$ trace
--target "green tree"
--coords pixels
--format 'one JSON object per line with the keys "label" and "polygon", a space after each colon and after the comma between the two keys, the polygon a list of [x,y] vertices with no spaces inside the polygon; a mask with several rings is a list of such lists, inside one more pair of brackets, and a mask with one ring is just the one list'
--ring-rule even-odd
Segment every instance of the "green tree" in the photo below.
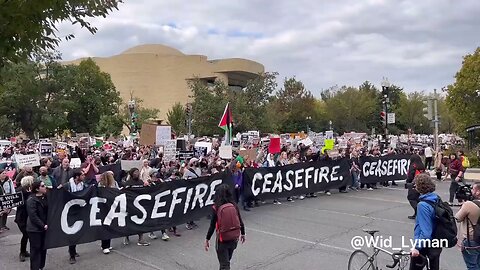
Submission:
{"label": "green tree", "polygon": [[[53,50],[59,43],[62,37],[59,37],[56,25],[61,22],[69,21],[73,24],[78,24],[92,33],[96,33],[97,28],[91,25],[87,19],[97,17],[106,17],[112,10],[117,9],[121,0],[98,1],[94,0],[66,0],[62,1],[48,0],[22,1],[14,0],[0,1],[0,68],[9,61],[17,62],[26,60],[34,51],[49,50]],[[66,36],[67,40],[75,37],[72,33]]]}
{"label": "green tree", "polygon": [[426,96],[423,94],[418,92],[414,92],[407,95],[402,95],[400,101],[398,109],[398,114],[397,118],[398,123],[397,126],[405,132],[409,129],[412,129],[412,132],[419,133],[432,133],[430,122],[425,118],[423,114],[424,100],[426,100]]}
{"label": "green tree", "polygon": [[474,53],[464,56],[461,69],[456,73],[454,84],[448,86],[447,91],[447,96],[446,101],[450,110],[453,114],[458,123],[457,130],[463,134],[465,127],[479,123],[480,115],[480,55],[480,47],[478,47]]}
{"label": "green tree", "polygon": [[98,125],[96,127],[96,134],[98,135],[102,135],[106,138],[113,136],[115,137],[120,135],[122,131],[123,125],[123,124],[118,115],[102,115],[100,118]]}
{"label": "green tree", "polygon": [[[136,121],[139,128],[141,129],[143,123],[150,119],[156,119],[160,111],[159,109],[153,108],[147,108],[142,106],[143,100],[137,97],[131,97],[135,102],[135,111],[138,116]],[[128,107],[128,102],[121,103],[119,108],[118,119],[123,125],[123,126],[127,128],[130,133],[131,131],[131,118],[130,111]]]}
{"label": "green tree", "polygon": [[177,101],[167,113],[167,119],[173,130],[177,135],[184,134],[187,132],[186,123],[187,116],[186,115],[185,108],[178,102]]}

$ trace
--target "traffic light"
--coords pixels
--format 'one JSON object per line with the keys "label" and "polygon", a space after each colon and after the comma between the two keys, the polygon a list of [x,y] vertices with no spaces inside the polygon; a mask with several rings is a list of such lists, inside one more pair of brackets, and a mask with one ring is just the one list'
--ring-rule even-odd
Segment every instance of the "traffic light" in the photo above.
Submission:
{"label": "traffic light", "polygon": [[424,105],[423,109],[424,115],[428,120],[432,120],[433,118],[433,103],[431,99],[430,99],[423,101]]}

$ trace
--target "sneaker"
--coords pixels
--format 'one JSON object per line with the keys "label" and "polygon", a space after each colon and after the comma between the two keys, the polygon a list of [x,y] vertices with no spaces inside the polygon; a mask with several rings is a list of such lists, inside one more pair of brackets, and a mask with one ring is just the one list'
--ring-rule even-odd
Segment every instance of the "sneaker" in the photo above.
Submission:
{"label": "sneaker", "polygon": [[177,237],[181,237],[181,234],[177,232],[174,232],[174,235]]}
{"label": "sneaker", "polygon": [[27,259],[28,258],[30,257],[30,253],[28,251],[24,253],[24,255]]}
{"label": "sneaker", "polygon": [[247,211],[251,211],[248,207],[244,207],[243,210],[249,212]]}
{"label": "sneaker", "polygon": [[291,202],[295,202],[294,201],[290,196],[289,198],[288,196],[287,201]]}
{"label": "sneaker", "polygon": [[371,188],[366,189],[369,191],[373,191],[373,188],[369,187]]}
{"label": "sneaker", "polygon": [[103,249],[103,254],[109,254],[110,253],[110,249],[106,248],[108,249]]}
{"label": "sneaker", "polygon": [[75,257],[79,257],[81,256],[77,253],[76,252]]}
{"label": "sneaker", "polygon": [[279,202],[281,201],[275,200],[274,199],[273,204],[277,205],[281,205],[283,203]]}
{"label": "sneaker", "polygon": [[149,242],[142,240],[143,241],[138,241],[137,244],[139,246],[148,246],[151,244]]}
{"label": "sneaker", "polygon": [[25,254],[21,253],[20,253],[19,257],[19,261],[21,262],[25,262],[26,259],[24,258],[26,257]]}
{"label": "sneaker", "polygon": [[449,207],[450,206],[453,206],[453,203],[452,202],[448,202]]}
{"label": "sneaker", "polygon": [[127,237],[125,237],[123,243],[125,245],[129,245],[129,238]]}
{"label": "sneaker", "polygon": [[343,193],[348,193],[348,191],[346,190],[341,190],[338,192]]}
{"label": "sneaker", "polygon": [[326,192],[324,193],[328,196],[331,196],[331,192]]}
{"label": "sneaker", "polygon": [[317,194],[313,193],[312,192],[311,197],[314,198],[318,197]]}
{"label": "sneaker", "polygon": [[186,229],[188,230],[192,230],[193,228],[194,227],[189,224],[186,224]]}
{"label": "sneaker", "polygon": [[163,233],[162,236],[162,240],[167,241],[171,238],[165,233]]}
{"label": "sneaker", "polygon": [[75,264],[76,262],[76,261],[75,257],[70,257],[69,262],[71,264]]}
{"label": "sneaker", "polygon": [[152,233],[149,233],[149,238],[152,239],[157,239],[157,237],[154,232],[150,232]]}
{"label": "sneaker", "polygon": [[304,200],[305,198],[305,196],[301,195],[299,198],[300,200]]}
{"label": "sneaker", "polygon": [[416,219],[416,216],[414,215],[410,216],[408,216],[408,219],[412,219],[412,220]]}

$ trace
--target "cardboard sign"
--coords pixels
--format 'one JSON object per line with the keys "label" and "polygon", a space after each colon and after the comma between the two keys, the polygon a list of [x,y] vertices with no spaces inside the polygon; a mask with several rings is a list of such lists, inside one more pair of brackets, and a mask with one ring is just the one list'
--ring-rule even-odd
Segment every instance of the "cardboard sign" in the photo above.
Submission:
{"label": "cardboard sign", "polygon": [[220,146],[219,149],[219,157],[223,159],[231,159],[232,157],[232,146]]}
{"label": "cardboard sign", "polygon": [[26,155],[16,154],[15,156],[15,160],[21,170],[24,166],[36,167],[34,166],[40,166],[40,158],[38,154],[32,154]]}
{"label": "cardboard sign", "polygon": [[40,154],[43,156],[49,156],[51,155],[53,150],[53,146],[52,143],[40,143],[39,146]]}
{"label": "cardboard sign", "polygon": [[70,168],[80,168],[81,166],[81,159],[79,158],[72,158],[70,161]]}
{"label": "cardboard sign", "polygon": [[281,150],[280,137],[275,137],[277,138],[271,138],[270,141],[268,151],[269,149],[269,153],[275,154],[280,152]]}
{"label": "cardboard sign", "polygon": [[156,129],[156,145],[165,145],[165,141],[170,140],[171,140],[171,126],[157,126]]}
{"label": "cardboard sign", "polygon": [[128,171],[133,168],[137,168],[140,169],[143,165],[143,161],[141,160],[121,160],[121,166],[122,170],[127,171]]}
{"label": "cardboard sign", "polygon": [[243,157],[245,161],[255,160],[257,156],[257,154],[258,148],[251,148],[253,149],[241,150],[239,151],[239,155]]}
{"label": "cardboard sign", "polygon": [[4,195],[0,195],[0,209],[10,209],[24,204],[23,197],[23,193],[21,192],[12,194]]}
{"label": "cardboard sign", "polygon": [[139,141],[141,145],[155,145],[156,143],[156,133],[157,125],[152,124],[148,124],[144,123],[141,128]]}

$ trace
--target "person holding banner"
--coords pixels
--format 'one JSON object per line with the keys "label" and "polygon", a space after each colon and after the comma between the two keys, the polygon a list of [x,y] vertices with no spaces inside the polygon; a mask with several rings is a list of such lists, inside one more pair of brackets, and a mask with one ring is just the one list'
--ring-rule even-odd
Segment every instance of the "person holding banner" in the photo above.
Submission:
{"label": "person holding banner", "polygon": [[96,176],[99,172],[99,170],[95,162],[95,159],[90,155],[88,155],[85,162],[81,165],[81,168],[83,171],[84,172],[86,181],[91,184],[96,183]]}
{"label": "person holding banner", "polygon": [[58,186],[58,188],[60,188],[67,183],[68,183],[69,179],[73,176],[73,170],[70,166],[70,162],[68,158],[65,158],[61,160],[61,165],[55,168],[53,171],[52,175],[56,182]]}
{"label": "person holding banner", "polygon": [[[115,181],[114,177],[114,173],[111,171],[106,171],[101,175],[100,180],[98,186],[100,188],[110,188],[119,189],[118,183]],[[107,239],[109,240],[102,240],[101,243],[101,247],[104,254],[109,254],[111,249],[112,249],[111,244],[111,239]]]}
{"label": "person holding banner", "polygon": [[[28,253],[26,249],[29,238],[28,239],[28,234],[26,229],[27,225],[28,214],[27,212],[26,203],[18,206],[16,211],[15,220],[14,220],[22,234],[20,246],[20,251],[19,258],[20,262],[24,262],[26,257],[30,257],[30,253]],[[32,176],[25,176],[21,181],[21,187],[16,190],[22,193],[23,199],[25,203],[30,196],[34,179]]]}
{"label": "person holding banner", "polygon": [[34,182],[32,185],[32,195],[28,198],[26,207],[28,216],[27,220],[26,229],[30,243],[30,270],[39,270],[45,267],[47,251],[45,247],[45,241],[46,231],[48,230],[47,219],[48,206],[46,196],[47,190],[46,185],[42,182]]}

